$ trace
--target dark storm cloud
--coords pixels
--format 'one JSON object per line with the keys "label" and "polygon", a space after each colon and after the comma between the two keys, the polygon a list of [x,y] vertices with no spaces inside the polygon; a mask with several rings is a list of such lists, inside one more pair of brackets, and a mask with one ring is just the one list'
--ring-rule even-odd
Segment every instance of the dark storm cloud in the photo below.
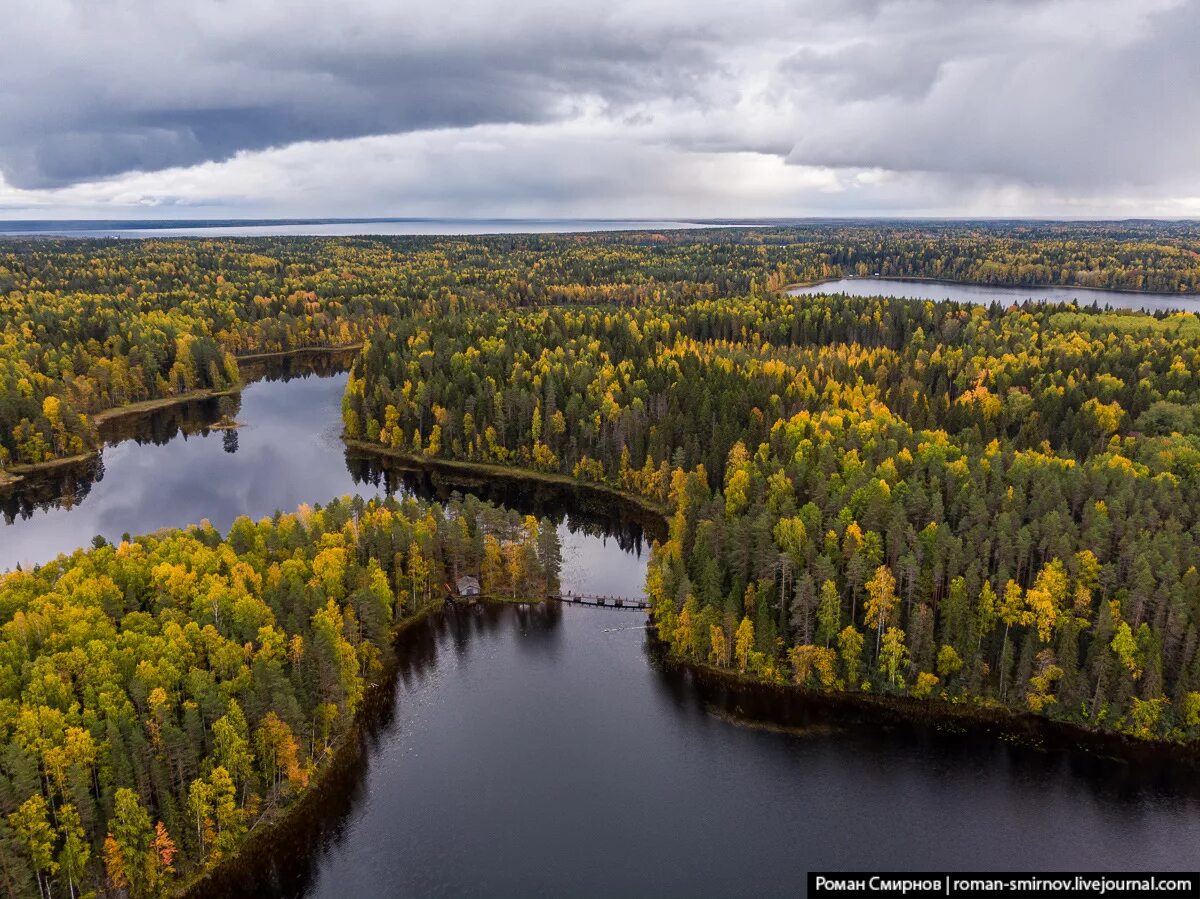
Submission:
{"label": "dark storm cloud", "polygon": [[619,0],[589,4],[547,0],[459,0],[436,2],[265,0],[41,0],[8,10],[0,66],[0,175],[0,206],[262,204],[265,196],[357,197],[355,208],[395,208],[417,197],[431,210],[477,213],[472,197],[542,211],[605,208],[605,202],[664,204],[747,191],[801,214],[815,198],[822,209],[953,209],[999,193],[1102,204],[1149,198],[1171,203],[1200,194],[1200,4],[1194,0],[725,0]]}
{"label": "dark storm cloud", "polygon": [[[117,36],[102,4],[61,4],[58,16],[18,12],[14,30],[34,39],[0,61],[6,87],[0,87],[0,167],[9,183],[19,187],[49,187],[136,170],[150,170],[227,158],[239,151],[281,146],[296,142],[494,123],[537,123],[570,115],[573,103],[584,97],[618,107],[649,97],[689,95],[699,74],[714,65],[708,45],[688,21],[669,21],[634,32],[546,8],[546,16],[526,23],[518,11],[479,5],[477,19],[412,33],[403,8],[365,12],[352,6],[340,10],[336,30],[325,31],[333,15],[315,21],[289,15],[287,4],[247,17],[245,30],[216,27],[203,17],[181,15],[177,30],[161,12],[142,21],[118,20],[127,33]],[[236,20],[236,5],[200,3]],[[39,58],[38,41],[47,42],[48,58]]]}

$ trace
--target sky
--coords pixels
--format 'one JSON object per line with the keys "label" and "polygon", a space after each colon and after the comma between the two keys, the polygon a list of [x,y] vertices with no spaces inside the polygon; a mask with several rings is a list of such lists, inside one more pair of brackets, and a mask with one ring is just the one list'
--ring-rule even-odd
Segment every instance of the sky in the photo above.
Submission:
{"label": "sky", "polygon": [[1200,0],[460,0],[105,0],[9,0],[4,9],[5,50],[0,56],[0,218],[164,218],[352,216],[556,217],[1027,216],[1065,217],[1200,216]]}

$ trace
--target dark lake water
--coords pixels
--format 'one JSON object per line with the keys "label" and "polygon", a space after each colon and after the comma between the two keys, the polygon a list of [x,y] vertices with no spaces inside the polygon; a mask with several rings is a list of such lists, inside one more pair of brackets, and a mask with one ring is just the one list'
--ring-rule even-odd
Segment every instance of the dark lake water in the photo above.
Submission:
{"label": "dark lake water", "polygon": [[662,664],[635,614],[558,606],[523,610],[506,607],[456,609],[404,637],[400,680],[324,820],[252,866],[237,882],[257,895],[292,896],[791,896],[803,893],[804,873],[811,869],[1189,869],[1200,863],[1200,801],[1114,765],[1013,747],[988,738],[948,735],[922,727],[883,730],[868,722],[815,720],[791,733],[731,724],[737,701]]}
{"label": "dark lake water", "polygon": [[[574,607],[460,607],[418,624],[400,639],[398,676],[370,713],[358,754],[329,781],[319,809],[234,872],[219,893],[272,896],[740,896],[797,895],[808,869],[1194,869],[1200,865],[1200,793],[1186,773],[1144,769],[1074,753],[1035,751],[982,736],[945,733],[924,725],[888,726],[847,713],[788,708],[789,731],[745,725],[763,709],[663,663],[638,613]],[[435,474],[394,471],[346,454],[337,436],[339,402],[346,375],[299,365],[248,387],[235,416],[247,426],[233,434],[205,430],[218,413],[215,404],[197,404],[114,426],[102,462],[35,483],[4,501],[6,522],[0,530],[0,567],[44,560],[102,534],[108,539],[205,518],[224,528],[240,513],[256,516],[345,494],[405,490],[436,499],[465,488],[560,522],[567,589],[638,594],[645,571],[645,535],[656,527],[606,500],[513,482],[469,485]]]}
{"label": "dark lake water", "polygon": [[981,304],[996,302],[1007,304],[1032,300],[1046,302],[1075,302],[1081,305],[1096,305],[1131,309],[1200,311],[1200,296],[1101,290],[1053,286],[1017,287],[976,285],[931,281],[878,278],[846,278],[789,290],[792,295],[818,295],[845,294],[853,296],[877,296],[940,300],[952,300]]}

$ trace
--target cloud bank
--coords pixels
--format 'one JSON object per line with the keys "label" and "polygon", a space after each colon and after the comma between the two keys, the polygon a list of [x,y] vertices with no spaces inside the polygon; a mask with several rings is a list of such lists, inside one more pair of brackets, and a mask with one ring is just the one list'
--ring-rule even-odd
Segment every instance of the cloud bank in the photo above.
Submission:
{"label": "cloud bank", "polygon": [[113,4],[44,0],[8,11],[0,72],[0,216],[13,217],[88,215],[484,215],[743,216],[825,214],[1196,215],[1200,210],[1200,5],[1190,0],[771,0],[567,4],[545,0],[466,0],[450,3],[114,0]]}

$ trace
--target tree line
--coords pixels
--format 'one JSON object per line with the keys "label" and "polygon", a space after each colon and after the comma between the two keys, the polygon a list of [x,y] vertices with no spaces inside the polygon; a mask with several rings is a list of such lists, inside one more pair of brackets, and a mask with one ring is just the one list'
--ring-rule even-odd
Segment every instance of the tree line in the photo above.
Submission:
{"label": "tree line", "polygon": [[504,235],[477,237],[277,238],[210,240],[10,240],[0,243],[0,468],[40,463],[93,450],[99,443],[93,419],[100,411],[200,390],[223,390],[238,385],[238,356],[298,348],[350,345],[402,318],[453,315],[465,310],[584,304],[632,306],[711,299],[778,290],[790,283],[858,274],[934,277],[994,284],[1060,284],[1175,292],[1200,290],[1200,230],[1186,223],[932,223],[809,223],[784,227],[571,235]]}
{"label": "tree line", "polygon": [[372,682],[378,680],[391,655],[393,630],[406,619],[440,602],[456,577],[471,573],[491,593],[536,597],[556,590],[561,555],[554,526],[467,497],[442,504],[354,497],[259,520],[238,519],[224,537],[208,524],[83,549],[39,568],[0,575],[0,872],[0,893],[12,896],[128,895],[135,898],[171,895],[201,871],[235,852],[248,832],[290,804],[329,758]]}
{"label": "tree line", "polygon": [[1161,316],[1039,304],[1008,308],[861,297],[802,298],[760,295],[623,308],[582,306],[480,311],[404,322],[366,344],[348,383],[343,406],[346,435],[399,453],[531,467],[615,486],[662,504],[670,516],[670,538],[654,550],[647,587],[660,633],[684,659],[814,688],[894,693],[1005,706],[1148,738],[1200,737],[1200,574],[1196,569],[1200,474],[1200,319],[1189,313]]}

